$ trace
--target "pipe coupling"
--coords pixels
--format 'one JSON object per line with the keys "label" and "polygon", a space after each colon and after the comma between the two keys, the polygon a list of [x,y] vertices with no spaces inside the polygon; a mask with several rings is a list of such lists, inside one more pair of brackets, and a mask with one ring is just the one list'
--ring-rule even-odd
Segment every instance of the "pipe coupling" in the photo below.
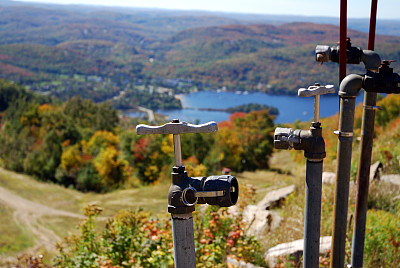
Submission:
{"label": "pipe coupling", "polygon": [[188,177],[187,173],[184,169],[184,167],[173,167],[172,182],[168,195],[168,212],[175,214],[182,214],[189,213],[195,210],[194,204],[202,204],[217,205],[223,207],[228,207],[236,204],[239,194],[239,187],[237,179],[233,176],[229,175],[225,175],[204,177]]}
{"label": "pipe coupling", "polygon": [[322,136],[322,130],[319,123],[315,123],[309,130],[296,130],[294,131],[290,128],[276,128],[274,135],[274,147],[277,149],[288,149],[303,150],[305,158],[316,160],[321,160],[326,157],[325,146],[324,140]]}

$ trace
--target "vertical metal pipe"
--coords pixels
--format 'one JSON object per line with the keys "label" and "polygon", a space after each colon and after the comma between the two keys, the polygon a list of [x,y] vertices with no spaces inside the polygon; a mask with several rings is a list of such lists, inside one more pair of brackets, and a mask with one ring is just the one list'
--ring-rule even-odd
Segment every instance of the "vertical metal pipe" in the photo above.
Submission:
{"label": "vertical metal pipe", "polygon": [[188,213],[186,214],[172,214],[172,228],[173,236],[174,258],[175,268],[195,268],[196,264],[194,238],[193,220],[192,213]]}
{"label": "vertical metal pipe", "polygon": [[[345,241],[346,235],[347,215],[349,188],[349,184],[351,161],[352,141],[352,137],[348,137],[340,136],[340,133],[347,130],[347,126],[351,126],[351,132],[353,132],[355,100],[344,98],[340,98],[339,105],[340,114],[339,117],[339,137],[337,153],[337,173],[335,192],[333,222],[333,230],[331,252],[331,257],[330,268],[344,268]],[[340,41],[339,48],[341,53],[339,55],[339,86],[346,75],[347,44],[346,40],[347,36],[347,0],[340,0]],[[347,125],[342,124],[351,120],[351,123]],[[351,111],[352,109],[351,105],[353,105],[353,112],[348,113],[345,111]]]}
{"label": "vertical metal pipe", "polygon": [[[364,97],[364,105],[361,136],[361,147],[358,172],[357,177],[357,192],[355,210],[355,219],[353,231],[351,266],[355,268],[362,267],[363,265],[364,242],[365,238],[365,232],[368,204],[369,178],[373,141],[374,129],[375,111],[373,108],[376,104],[377,93],[372,92],[365,92]],[[371,6],[370,27],[369,29],[368,50],[374,50],[377,9],[377,0],[372,0]]]}
{"label": "vertical metal pipe", "polygon": [[319,122],[319,118],[320,102],[320,95],[315,95],[314,104],[314,122]]}
{"label": "vertical metal pipe", "polygon": [[321,205],[322,181],[323,161],[319,160],[315,162],[313,161],[307,160],[306,173],[305,204],[304,247],[303,268],[319,268],[320,221],[321,217]]}
{"label": "vertical metal pipe", "polygon": [[371,4],[371,8],[370,25],[369,30],[368,49],[370,50],[374,50],[375,38],[376,25],[377,7],[378,0],[372,0]]}
{"label": "vertical metal pipe", "polygon": [[339,46],[340,51],[339,58],[339,85],[346,76],[346,52],[347,44],[346,40],[347,36],[347,0],[341,0],[340,3],[340,42]]}
{"label": "vertical metal pipe", "polygon": [[357,180],[357,193],[355,211],[355,218],[353,231],[352,252],[351,263],[352,267],[362,267],[363,263],[364,240],[365,236],[365,229],[367,213],[368,201],[369,179],[374,129],[374,124],[375,112],[372,107],[376,105],[376,94],[373,95],[365,96],[364,105],[362,129],[361,142],[361,151],[359,160],[359,164]]}
{"label": "vertical metal pipe", "polygon": [[349,186],[351,163],[352,148],[355,104],[355,97],[340,97],[340,108],[338,149],[337,152],[337,176],[335,190],[333,225],[333,232],[331,261],[330,268],[343,268],[345,260],[345,251],[346,231],[348,206]]}
{"label": "vertical metal pipe", "polygon": [[174,150],[175,166],[179,167],[183,165],[182,162],[181,148],[180,135],[178,134],[174,134],[173,136],[174,146]]}

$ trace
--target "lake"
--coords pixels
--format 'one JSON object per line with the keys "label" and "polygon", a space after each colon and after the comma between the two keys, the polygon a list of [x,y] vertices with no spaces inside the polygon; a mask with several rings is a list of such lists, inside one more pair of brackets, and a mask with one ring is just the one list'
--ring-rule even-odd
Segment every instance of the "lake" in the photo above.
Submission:
{"label": "lake", "polygon": [[[193,123],[197,120],[201,123],[212,121],[220,122],[229,119],[229,113],[220,111],[212,111],[198,110],[198,108],[213,108],[222,109],[250,103],[264,104],[278,108],[279,114],[275,121],[278,123],[287,123],[296,121],[298,119],[301,121],[310,121],[313,119],[314,103],[314,97],[303,98],[305,97],[281,95],[270,95],[263,93],[247,93],[247,94],[231,92],[201,91],[182,95],[181,98],[183,109],[179,110],[160,110],[156,113],[167,115],[171,120],[176,118],[182,121]],[[320,117],[328,117],[338,113],[339,101],[337,94],[332,94],[322,95],[320,105]],[[358,103],[363,101],[364,91],[361,91],[356,101]]]}

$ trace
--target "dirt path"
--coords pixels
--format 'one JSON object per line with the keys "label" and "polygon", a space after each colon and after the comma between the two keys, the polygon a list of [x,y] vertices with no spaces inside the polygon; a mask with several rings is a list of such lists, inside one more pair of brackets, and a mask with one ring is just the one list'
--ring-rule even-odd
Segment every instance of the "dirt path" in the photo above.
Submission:
{"label": "dirt path", "polygon": [[39,219],[43,216],[47,215],[54,216],[60,216],[84,219],[84,216],[74,213],[60,210],[49,207],[42,204],[36,203],[16,195],[5,189],[0,186],[0,202],[14,210],[13,217],[16,223],[29,229],[35,235],[35,247],[26,250],[26,253],[32,252],[37,252],[38,249],[44,248],[50,251],[54,251],[56,243],[61,240],[53,231],[43,226],[39,223]]}

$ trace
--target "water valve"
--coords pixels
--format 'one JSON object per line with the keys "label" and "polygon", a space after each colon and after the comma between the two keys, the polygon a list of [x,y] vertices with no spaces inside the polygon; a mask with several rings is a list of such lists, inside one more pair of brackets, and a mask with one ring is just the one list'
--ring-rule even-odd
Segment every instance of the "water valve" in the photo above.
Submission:
{"label": "water valve", "polygon": [[[364,50],[359,47],[352,47],[350,38],[347,38],[346,41],[347,42],[346,47],[346,64],[359,64],[362,62],[364,63],[367,70],[372,70],[374,71],[378,69],[380,64],[381,60],[380,56],[375,52],[371,50]],[[317,45],[315,51],[315,60],[321,64],[331,61],[334,62],[339,63],[340,47],[339,45],[335,46]]]}
{"label": "water valve", "polygon": [[377,72],[369,72],[364,76],[363,83],[363,88],[368,92],[391,93],[396,93],[396,94],[400,93],[400,78],[399,74],[393,72],[393,68],[390,67],[390,64],[395,61],[391,60],[383,60]]}
{"label": "water valve", "polygon": [[161,126],[156,126],[138,125],[136,129],[138,134],[174,134],[174,143],[175,165],[171,174],[172,182],[168,194],[168,211],[173,214],[185,214],[194,211],[194,205],[197,203],[202,204],[217,205],[223,207],[228,207],[236,204],[239,194],[239,188],[237,179],[233,176],[229,175],[225,175],[205,177],[189,177],[182,163],[180,134],[189,133],[208,133],[217,131],[217,123],[211,122],[200,125],[194,125],[174,119],[172,122]]}
{"label": "water valve", "polygon": [[296,144],[300,143],[299,131],[298,130],[296,134],[291,128],[281,128],[279,127],[275,129],[274,136],[274,148],[279,149],[290,149],[294,148]]}
{"label": "water valve", "polygon": [[320,95],[331,93],[335,93],[334,85],[330,85],[322,86],[318,83],[316,83],[312,86],[307,87],[309,88],[300,88],[298,91],[298,96],[301,97],[308,97],[313,96],[315,97],[314,104],[314,122],[319,122],[319,118],[320,100]]}
{"label": "water valve", "polygon": [[[181,198],[183,203],[187,206],[192,206],[197,203],[202,204],[217,205],[223,207],[228,207],[236,204],[238,198],[239,192],[239,188],[237,179],[233,176],[229,175],[222,175],[220,176],[201,177],[197,177],[187,178],[193,182],[188,187],[183,190]],[[191,186],[196,185],[197,187]]]}

